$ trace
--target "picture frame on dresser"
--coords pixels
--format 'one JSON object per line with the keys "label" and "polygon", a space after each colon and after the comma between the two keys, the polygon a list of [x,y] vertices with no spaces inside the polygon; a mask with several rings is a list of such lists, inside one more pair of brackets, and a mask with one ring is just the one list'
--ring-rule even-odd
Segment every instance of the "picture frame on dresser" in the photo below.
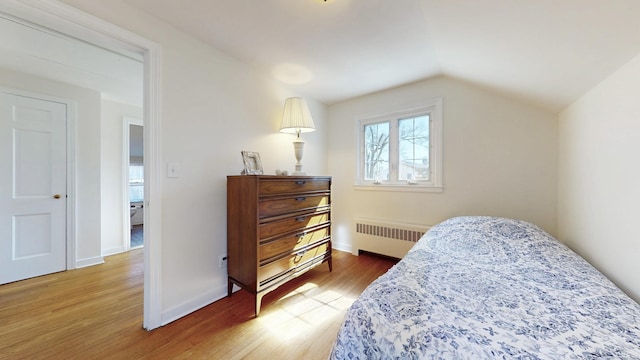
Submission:
{"label": "picture frame on dresser", "polygon": [[240,151],[243,159],[244,169],[242,174],[247,175],[263,175],[263,170],[259,153],[250,151]]}

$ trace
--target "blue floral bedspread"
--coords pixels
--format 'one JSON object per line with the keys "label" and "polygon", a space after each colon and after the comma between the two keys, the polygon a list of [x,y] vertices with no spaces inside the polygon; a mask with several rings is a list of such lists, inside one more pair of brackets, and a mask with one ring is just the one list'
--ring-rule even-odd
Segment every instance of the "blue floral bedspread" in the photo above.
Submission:
{"label": "blue floral bedspread", "polygon": [[640,306],[583,259],[546,233],[533,225],[522,221],[487,217],[459,217],[450,219],[432,228],[401,261],[369,286],[349,309],[330,355],[331,359],[583,359],[599,358],[620,359],[640,359]]}

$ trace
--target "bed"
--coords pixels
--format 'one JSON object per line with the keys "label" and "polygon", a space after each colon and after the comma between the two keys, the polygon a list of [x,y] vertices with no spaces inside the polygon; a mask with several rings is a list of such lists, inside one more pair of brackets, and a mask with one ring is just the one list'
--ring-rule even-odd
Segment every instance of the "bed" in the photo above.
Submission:
{"label": "bed", "polygon": [[331,359],[579,359],[603,358],[620,359],[640,359],[640,306],[583,259],[536,226],[523,221],[489,217],[456,217],[432,227],[399,263],[371,284],[349,308],[330,355]]}

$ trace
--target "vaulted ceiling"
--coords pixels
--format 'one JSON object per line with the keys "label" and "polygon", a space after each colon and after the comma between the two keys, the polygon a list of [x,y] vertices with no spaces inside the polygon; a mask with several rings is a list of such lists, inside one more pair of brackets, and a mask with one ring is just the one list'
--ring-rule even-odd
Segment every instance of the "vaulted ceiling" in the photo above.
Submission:
{"label": "vaulted ceiling", "polygon": [[[440,75],[450,76],[515,96],[555,111],[562,109],[640,53],[640,0],[282,0],[123,0],[128,4],[163,20],[225,53],[284,83],[304,95],[328,104]],[[103,57],[99,49],[75,49],[82,45],[46,31],[22,31],[12,21],[1,20],[0,28],[0,66],[48,76],[58,76],[60,81],[71,78],[71,72],[84,74],[78,86],[100,87],[105,95],[117,101],[140,104],[142,97],[141,80],[142,66],[139,60],[108,54]],[[63,53],[74,54],[71,58],[60,58]]]}
{"label": "vaulted ceiling", "polygon": [[522,98],[555,111],[559,111],[640,53],[640,0],[308,0],[124,0],[129,4],[165,21],[222,51],[282,81],[301,93],[327,104],[439,75],[454,77]]}

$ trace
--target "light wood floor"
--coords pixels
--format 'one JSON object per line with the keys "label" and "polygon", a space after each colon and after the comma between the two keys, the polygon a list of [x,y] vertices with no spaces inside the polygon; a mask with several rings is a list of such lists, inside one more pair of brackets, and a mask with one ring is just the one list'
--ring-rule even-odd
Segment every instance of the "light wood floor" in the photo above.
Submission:
{"label": "light wood floor", "polygon": [[142,329],[143,279],[143,248],[126,253],[108,257],[105,264],[45,276],[0,286],[0,359],[267,359],[326,359],[347,308],[367,285],[393,265],[393,261],[369,255],[353,256],[349,253],[334,251],[333,273],[325,263],[264,297],[261,313],[258,318],[253,317],[254,300],[247,292],[240,291],[161,328],[148,332]]}

